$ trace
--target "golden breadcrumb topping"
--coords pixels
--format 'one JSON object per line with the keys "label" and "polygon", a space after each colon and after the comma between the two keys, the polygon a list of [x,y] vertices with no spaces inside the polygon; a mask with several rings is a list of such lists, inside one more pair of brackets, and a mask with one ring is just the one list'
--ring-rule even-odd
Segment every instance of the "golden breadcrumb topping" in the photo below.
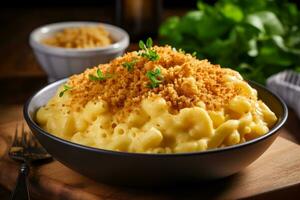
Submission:
{"label": "golden breadcrumb topping", "polygon": [[59,32],[48,38],[43,39],[41,42],[44,44],[57,47],[68,48],[90,48],[103,47],[111,44],[112,43],[112,39],[110,37],[109,32],[108,32],[101,26],[81,26],[83,27],[78,27],[66,28],[63,30]]}
{"label": "golden breadcrumb topping", "polygon": [[[70,104],[74,107],[78,106],[83,106],[88,102],[92,100],[102,99],[107,102],[111,111],[116,112],[121,111],[125,113],[132,111],[144,98],[155,96],[164,97],[171,110],[169,111],[175,113],[183,108],[196,106],[202,101],[206,106],[206,110],[217,110],[228,104],[231,99],[237,95],[239,91],[231,84],[225,84],[227,75],[234,76],[240,79],[240,75],[236,72],[230,69],[222,68],[218,65],[214,65],[206,60],[199,60],[191,55],[173,49],[169,46],[162,47],[154,46],[152,49],[156,51],[159,56],[159,59],[152,61],[139,55],[139,52],[134,51],[126,54],[113,60],[107,64],[101,64],[97,67],[91,69],[87,69],[84,73],[71,76],[67,84],[73,89],[70,90],[71,100]],[[147,72],[155,70],[159,68],[162,76],[162,82],[155,88],[149,87],[149,79],[146,75]],[[104,75],[109,75],[105,80],[91,80],[90,75],[96,74],[99,68]],[[130,63],[134,62],[134,70],[129,70],[124,66],[124,63]]]}

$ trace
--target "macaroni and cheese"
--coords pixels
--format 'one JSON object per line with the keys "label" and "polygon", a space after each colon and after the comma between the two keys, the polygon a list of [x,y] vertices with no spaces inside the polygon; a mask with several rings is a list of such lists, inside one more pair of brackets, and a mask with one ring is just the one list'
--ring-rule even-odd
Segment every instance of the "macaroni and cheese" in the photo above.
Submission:
{"label": "macaroni and cheese", "polygon": [[[36,120],[43,129],[57,136],[76,143],[93,147],[110,150],[129,152],[156,153],[169,153],[201,151],[238,144],[258,137],[267,133],[277,120],[276,116],[262,101],[257,98],[257,92],[235,71],[212,64],[205,60],[199,60],[191,55],[167,46],[163,47],[154,46],[138,51],[131,52],[117,58],[106,64],[102,64],[91,69],[87,69],[84,73],[70,77],[66,84],[61,86],[54,97],[44,106],[37,111]],[[145,55],[151,51],[158,55],[152,57]]]}

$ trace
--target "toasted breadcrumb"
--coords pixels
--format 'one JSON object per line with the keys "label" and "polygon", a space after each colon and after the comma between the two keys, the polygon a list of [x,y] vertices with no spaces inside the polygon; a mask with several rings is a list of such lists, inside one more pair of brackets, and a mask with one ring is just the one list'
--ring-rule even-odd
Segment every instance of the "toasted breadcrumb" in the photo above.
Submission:
{"label": "toasted breadcrumb", "polygon": [[[108,64],[102,64],[91,69],[87,69],[84,73],[71,76],[67,84],[74,88],[70,92],[72,97],[70,105],[79,109],[91,100],[104,99],[108,104],[111,112],[120,112],[125,114],[131,111],[140,103],[142,99],[154,96],[159,96],[164,98],[170,107],[171,112],[175,113],[183,108],[197,106],[199,102],[203,102],[208,110],[217,110],[223,107],[234,97],[240,92],[230,84],[225,84],[228,75],[240,78],[238,73],[230,69],[222,68],[218,65],[214,65],[206,60],[199,60],[191,55],[176,51],[169,46],[162,47],[154,46],[153,49],[159,54],[159,59],[155,61],[150,61],[145,58],[138,56],[138,52],[134,51],[126,54],[113,60]],[[160,67],[163,78],[163,82],[156,88],[152,89],[146,86],[150,81],[145,75],[148,70],[153,70]],[[102,81],[93,81],[89,79],[89,74],[95,74],[98,67],[104,73],[112,74],[112,77]],[[132,61],[134,59],[138,59],[134,66],[134,70],[130,72],[122,66],[123,63]]]}
{"label": "toasted breadcrumb", "polygon": [[111,44],[112,40],[108,32],[101,26],[83,26],[81,27],[76,27],[66,28],[60,32],[59,32],[48,38],[43,39],[41,42],[44,44],[57,47],[68,48],[78,48],[76,49],[90,48],[103,47]]}

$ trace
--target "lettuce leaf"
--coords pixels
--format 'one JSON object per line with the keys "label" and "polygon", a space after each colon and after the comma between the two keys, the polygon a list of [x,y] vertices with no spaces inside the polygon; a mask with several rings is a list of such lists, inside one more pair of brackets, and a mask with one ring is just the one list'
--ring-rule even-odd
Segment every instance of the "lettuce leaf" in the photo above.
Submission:
{"label": "lettuce leaf", "polygon": [[197,57],[201,59],[208,58],[211,62],[219,64],[225,67],[230,67],[238,71],[246,78],[263,83],[271,75],[285,69],[293,69],[299,71],[300,61],[300,12],[296,5],[285,0],[280,1],[272,0],[219,0],[214,5],[210,5],[202,1],[198,1],[196,10],[192,10],[182,17],[174,16],[167,19],[160,27],[159,32],[159,36],[161,44],[169,44],[190,53],[197,52]]}

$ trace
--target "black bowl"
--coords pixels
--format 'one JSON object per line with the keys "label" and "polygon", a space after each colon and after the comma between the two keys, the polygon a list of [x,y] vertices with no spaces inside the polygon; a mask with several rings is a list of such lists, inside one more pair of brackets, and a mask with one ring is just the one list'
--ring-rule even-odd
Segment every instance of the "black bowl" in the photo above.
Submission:
{"label": "black bowl", "polygon": [[65,79],[52,83],[40,90],[29,99],[24,107],[24,116],[28,125],[39,141],[53,157],[68,167],[92,179],[108,183],[126,185],[159,185],[172,183],[209,180],[216,179],[228,176],[238,172],[246,167],[258,158],[273,142],[278,135],[278,131],[286,121],[288,113],[285,103],[277,96],[262,86],[256,83],[250,82],[251,86],[255,88],[258,92],[259,98],[263,100],[276,115],[278,117],[278,121],[270,131],[264,135],[260,137],[244,143],[232,146],[200,152],[169,154],[152,154],[134,153],[118,152],[94,148],[73,143],[57,137],[41,129],[35,121],[35,113],[39,107],[45,105],[48,100],[54,95],[59,85],[63,84],[67,80]]}

